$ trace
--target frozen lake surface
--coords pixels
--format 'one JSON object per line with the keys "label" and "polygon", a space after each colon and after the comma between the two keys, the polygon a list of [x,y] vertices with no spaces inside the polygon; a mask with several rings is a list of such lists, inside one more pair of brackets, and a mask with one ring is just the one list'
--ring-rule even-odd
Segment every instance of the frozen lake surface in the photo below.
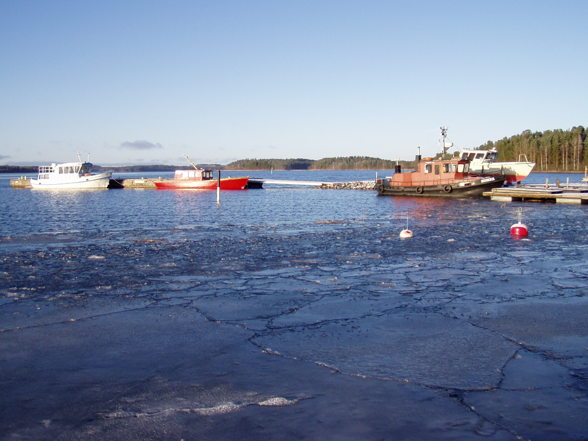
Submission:
{"label": "frozen lake surface", "polygon": [[[215,205],[216,192],[116,190],[53,193],[9,189],[6,179],[0,180],[0,440],[519,440],[588,440],[588,207],[532,203],[380,197],[368,191],[277,188],[222,193],[221,206]],[[372,179],[376,172],[275,172],[274,179],[339,180]],[[508,234],[520,208],[531,233],[527,240],[513,240]],[[407,219],[416,237],[403,240],[397,238]],[[528,179],[541,183],[556,176],[535,174]]]}

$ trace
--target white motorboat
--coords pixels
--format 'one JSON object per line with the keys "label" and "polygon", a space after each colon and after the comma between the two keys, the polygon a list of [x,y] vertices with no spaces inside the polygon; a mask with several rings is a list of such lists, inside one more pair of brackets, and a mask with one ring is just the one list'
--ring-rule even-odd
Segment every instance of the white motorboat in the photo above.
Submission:
{"label": "white motorboat", "polygon": [[519,155],[519,160],[510,162],[496,162],[498,153],[495,148],[487,150],[462,150],[459,154],[460,160],[468,160],[471,174],[486,176],[505,176],[505,183],[519,183],[529,175],[535,166],[535,162],[530,162],[524,154]]}
{"label": "white motorboat", "polygon": [[112,174],[110,171],[99,173],[92,173],[92,164],[88,162],[80,162],[58,163],[53,164],[39,167],[37,179],[30,179],[32,189],[90,189],[107,188]]}

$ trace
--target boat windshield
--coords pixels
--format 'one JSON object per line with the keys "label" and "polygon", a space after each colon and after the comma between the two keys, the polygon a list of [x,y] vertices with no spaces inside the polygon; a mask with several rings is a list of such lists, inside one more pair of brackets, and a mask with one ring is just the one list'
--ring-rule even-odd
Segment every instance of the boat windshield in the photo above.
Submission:
{"label": "boat windshield", "polygon": [[457,172],[460,173],[468,173],[469,171],[469,163],[458,163],[457,166]]}

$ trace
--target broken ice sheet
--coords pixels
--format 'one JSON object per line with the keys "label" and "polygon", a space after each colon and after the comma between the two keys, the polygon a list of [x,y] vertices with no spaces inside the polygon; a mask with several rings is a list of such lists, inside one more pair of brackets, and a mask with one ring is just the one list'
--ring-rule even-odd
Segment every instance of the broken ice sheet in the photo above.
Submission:
{"label": "broken ice sheet", "polygon": [[409,381],[439,387],[461,389],[490,389],[496,386],[501,378],[500,369],[518,348],[515,344],[493,333],[473,326],[469,323],[435,314],[402,313],[354,320],[348,320],[267,333],[255,338],[256,343],[263,347],[270,348],[286,356],[329,366],[345,374]]}

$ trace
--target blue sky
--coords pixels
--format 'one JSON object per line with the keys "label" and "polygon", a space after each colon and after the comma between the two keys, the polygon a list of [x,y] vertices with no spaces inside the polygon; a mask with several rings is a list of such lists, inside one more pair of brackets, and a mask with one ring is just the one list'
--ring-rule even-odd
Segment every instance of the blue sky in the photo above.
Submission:
{"label": "blue sky", "polygon": [[459,147],[473,147],[527,130],[567,129],[588,123],[588,30],[588,0],[399,1],[363,0],[209,0],[115,0],[0,0],[0,164],[20,164],[72,160],[78,152],[98,164],[183,164],[186,153],[196,162],[226,162],[246,158],[311,158],[362,155],[391,159],[412,159],[419,145],[425,154],[437,152],[440,125],[449,126],[449,138]]}

